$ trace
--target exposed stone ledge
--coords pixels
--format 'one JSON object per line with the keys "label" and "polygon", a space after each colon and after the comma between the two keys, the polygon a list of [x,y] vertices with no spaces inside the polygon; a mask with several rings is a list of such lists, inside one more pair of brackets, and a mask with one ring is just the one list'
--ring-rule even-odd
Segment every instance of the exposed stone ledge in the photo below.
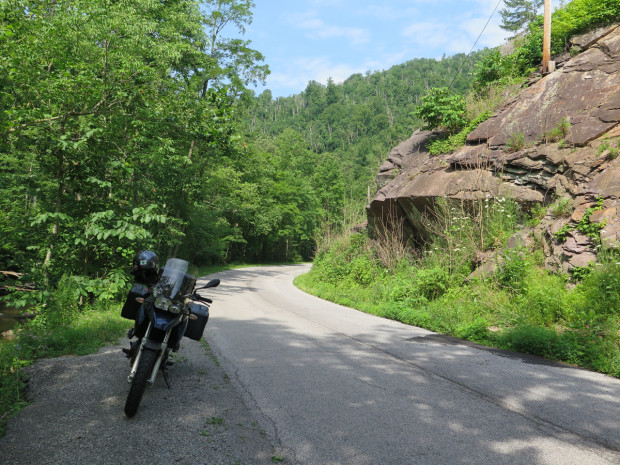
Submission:
{"label": "exposed stone ledge", "polygon": [[[600,196],[604,199],[603,208],[590,216],[590,222],[606,222],[599,239],[607,246],[620,246],[620,157],[615,158],[611,149],[600,151],[599,147],[606,139],[616,145],[620,139],[620,27],[613,26],[574,39],[573,44],[585,51],[566,62],[561,69],[536,81],[468,136],[468,145],[450,155],[431,157],[425,147],[436,134],[428,131],[416,131],[411,138],[394,148],[380,170],[377,180],[380,189],[367,208],[370,233],[376,222],[390,218],[404,221],[406,232],[413,237],[423,236],[421,217],[440,198],[470,201],[491,197],[510,197],[523,204],[550,203],[556,198],[570,197],[573,201],[571,218],[555,218],[549,212],[533,233],[543,237],[547,265],[567,271],[575,267],[585,266],[595,258],[596,248],[592,240],[573,229],[568,233],[566,243],[560,243],[552,236],[566,224],[576,225]],[[565,117],[570,123],[570,131],[562,142],[544,143],[548,132],[558,127]],[[516,133],[523,133],[526,148],[516,151],[508,150],[508,140]]]}

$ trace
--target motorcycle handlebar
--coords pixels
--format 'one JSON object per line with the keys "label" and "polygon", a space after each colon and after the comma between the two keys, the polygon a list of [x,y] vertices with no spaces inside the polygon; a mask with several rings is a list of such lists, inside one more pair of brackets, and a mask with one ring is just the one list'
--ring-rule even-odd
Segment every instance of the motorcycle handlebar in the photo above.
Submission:
{"label": "motorcycle handlebar", "polygon": [[195,293],[193,297],[195,301],[196,300],[204,302],[209,304],[213,303],[212,299],[211,299],[204,297],[201,296]]}

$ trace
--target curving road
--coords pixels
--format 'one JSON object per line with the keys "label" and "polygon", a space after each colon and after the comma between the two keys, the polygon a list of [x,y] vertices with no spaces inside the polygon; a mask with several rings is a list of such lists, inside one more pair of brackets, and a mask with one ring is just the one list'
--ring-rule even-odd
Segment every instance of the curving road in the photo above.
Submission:
{"label": "curving road", "polygon": [[292,278],[307,270],[307,265],[242,269],[217,274],[223,285],[210,292],[215,301],[205,337],[258,420],[289,463],[326,465],[427,464],[620,464],[620,380],[518,354],[485,348],[358,312],[310,296],[293,287]]}

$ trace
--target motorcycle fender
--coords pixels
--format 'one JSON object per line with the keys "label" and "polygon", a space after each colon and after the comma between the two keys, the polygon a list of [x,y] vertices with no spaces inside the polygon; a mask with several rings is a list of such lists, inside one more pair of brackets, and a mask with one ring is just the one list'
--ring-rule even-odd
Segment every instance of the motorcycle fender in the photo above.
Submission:
{"label": "motorcycle fender", "polygon": [[161,347],[161,342],[159,342],[151,340],[147,340],[145,344],[144,348],[150,350],[157,352]]}

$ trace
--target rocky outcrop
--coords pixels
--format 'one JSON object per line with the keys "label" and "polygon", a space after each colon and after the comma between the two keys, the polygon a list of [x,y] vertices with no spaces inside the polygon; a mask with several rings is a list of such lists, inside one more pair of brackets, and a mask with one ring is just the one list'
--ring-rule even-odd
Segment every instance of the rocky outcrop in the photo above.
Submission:
{"label": "rocky outcrop", "polygon": [[[537,80],[469,135],[467,145],[453,154],[433,157],[424,149],[428,142],[438,135],[427,131],[416,131],[411,138],[394,148],[380,170],[377,180],[380,189],[367,208],[370,231],[380,221],[402,220],[410,237],[424,235],[421,219],[439,198],[457,199],[466,201],[494,197],[510,197],[525,205],[548,204],[562,198],[573,213],[570,217],[556,217],[551,208],[534,233],[544,238],[548,265],[566,270],[585,266],[595,258],[595,242],[576,228],[582,216],[601,197],[604,203],[587,217],[590,222],[604,222],[605,226],[600,232],[600,238],[607,246],[620,246],[620,159],[617,155],[620,142],[620,27],[613,26],[573,39],[581,54],[562,62],[558,70]],[[567,224],[575,226],[566,228],[565,242],[558,242],[556,233]]]}

